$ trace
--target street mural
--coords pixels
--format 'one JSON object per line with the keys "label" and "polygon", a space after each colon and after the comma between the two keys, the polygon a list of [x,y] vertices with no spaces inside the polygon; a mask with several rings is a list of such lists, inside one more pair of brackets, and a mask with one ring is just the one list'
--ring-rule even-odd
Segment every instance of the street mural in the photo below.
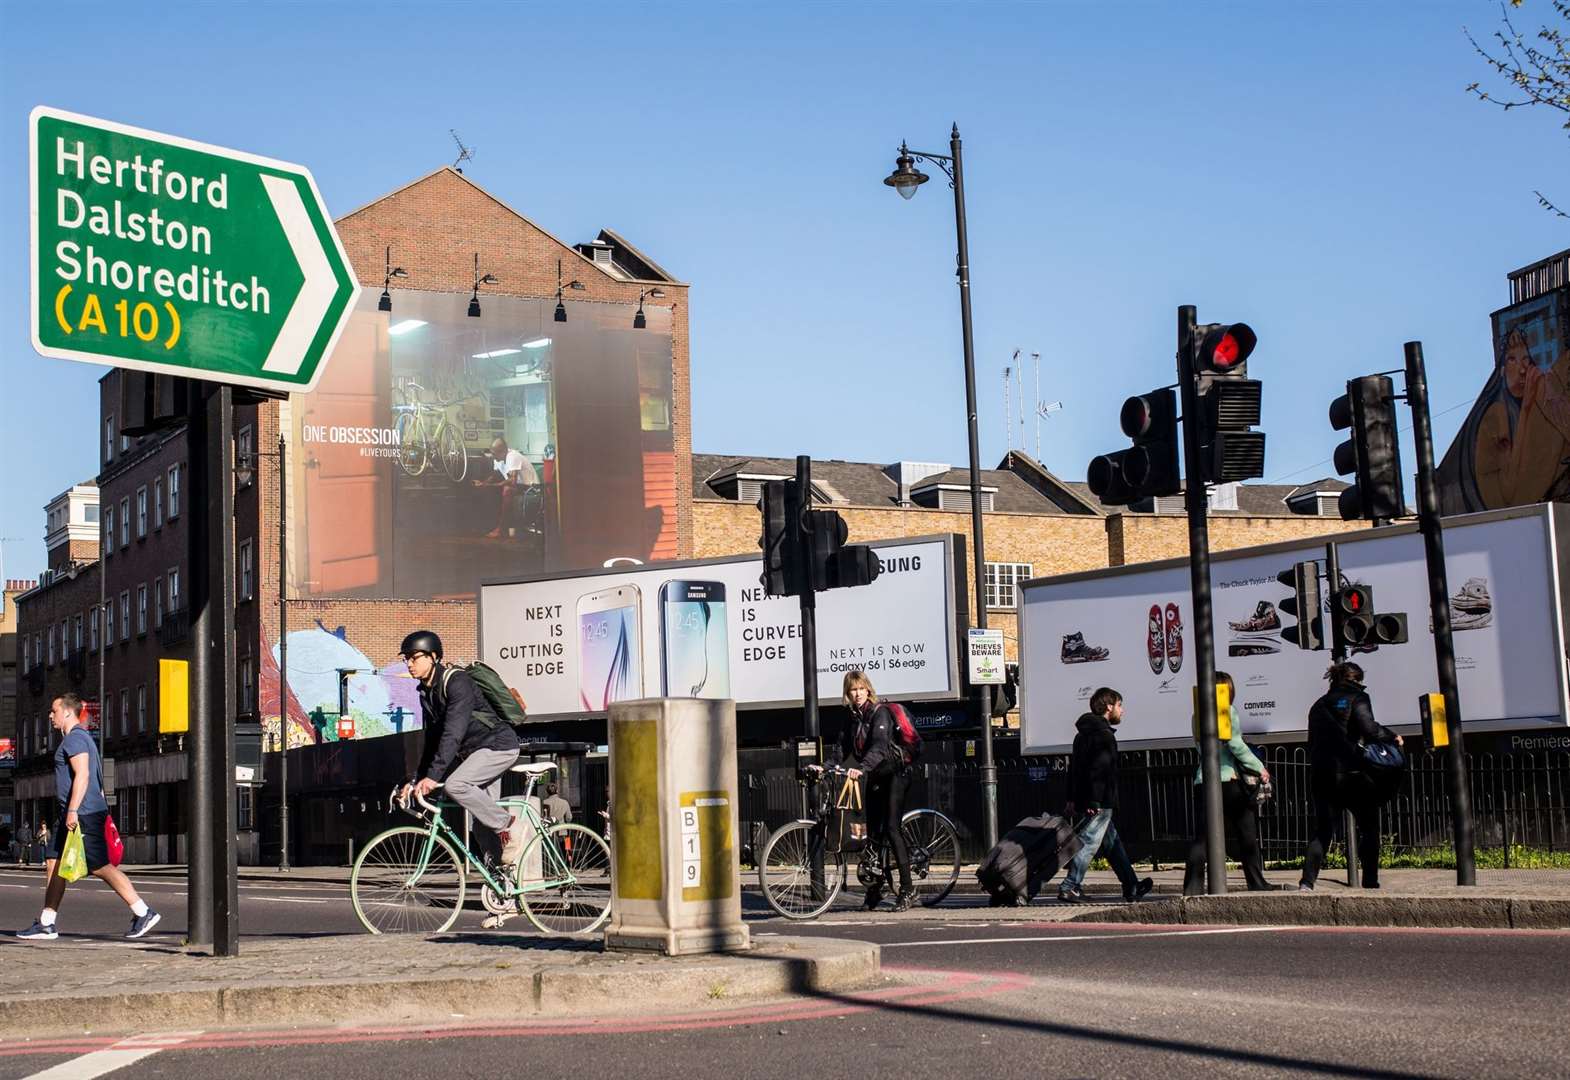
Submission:
{"label": "street mural", "polygon": [[[346,627],[327,628],[319,620],[314,627],[288,633],[288,726],[290,747],[379,737],[419,729],[422,724],[417,688],[400,661],[379,668],[349,639]],[[260,690],[266,745],[276,747],[280,708],[278,650],[276,643],[266,643]]]}
{"label": "street mural", "polygon": [[1447,515],[1542,502],[1570,500],[1570,288],[1561,288],[1492,314],[1494,353],[1490,374],[1439,468],[1441,510]]}

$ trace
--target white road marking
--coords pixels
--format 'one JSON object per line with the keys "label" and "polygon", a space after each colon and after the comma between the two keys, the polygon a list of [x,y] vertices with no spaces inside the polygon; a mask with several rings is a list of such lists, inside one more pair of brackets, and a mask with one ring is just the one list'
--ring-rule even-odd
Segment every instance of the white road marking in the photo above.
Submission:
{"label": "white road marking", "polygon": [[333,902],[327,899],[290,897],[260,896],[255,896],[248,898],[257,902],[271,902],[305,904],[327,904]]}
{"label": "white road marking", "polygon": [[1149,932],[1030,936],[987,938],[972,938],[886,943],[879,946],[883,949],[914,947],[1021,943],[1030,942],[1057,942],[1103,940],[1129,940],[1181,936],[1195,936],[1280,931],[1294,929],[1290,927],[1274,926],[1244,926],[1210,929]]}
{"label": "white road marking", "polygon": [[25,1080],[91,1080],[136,1063],[156,1054],[167,1047],[178,1045],[201,1033],[197,1031],[142,1035],[129,1037],[104,1050],[95,1051],[31,1075]]}

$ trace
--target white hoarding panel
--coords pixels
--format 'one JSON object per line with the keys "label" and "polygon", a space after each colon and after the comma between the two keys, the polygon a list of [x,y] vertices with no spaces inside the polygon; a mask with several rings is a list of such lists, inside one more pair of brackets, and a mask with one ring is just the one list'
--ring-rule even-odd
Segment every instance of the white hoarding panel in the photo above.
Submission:
{"label": "white hoarding panel", "polygon": [[[1194,672],[1189,568],[1185,565],[1033,582],[1021,588],[1022,723],[1026,753],[1063,749],[1072,742],[1074,724],[1096,687],[1111,686],[1126,698],[1120,743],[1189,742]],[[1565,723],[1565,664],[1557,614],[1556,573],[1547,517],[1539,510],[1522,515],[1455,521],[1444,530],[1461,709],[1466,724],[1556,725]],[[1330,651],[1305,651],[1282,639],[1278,603],[1291,593],[1276,577],[1299,560],[1324,558],[1323,542],[1280,546],[1265,554],[1217,554],[1212,565],[1216,667],[1231,674],[1238,687],[1237,707],[1245,735],[1287,737],[1304,733],[1308,708],[1323,691]],[[1338,548],[1343,578],[1372,587],[1375,611],[1408,613],[1410,642],[1356,653],[1381,722],[1396,726],[1417,723],[1417,695],[1437,688],[1423,542],[1415,530],[1345,535]]]}
{"label": "white hoarding panel", "polygon": [[[531,718],[603,713],[610,702],[655,696],[729,698],[746,708],[801,700],[802,675],[799,602],[793,597],[767,597],[763,593],[759,555],[729,559],[483,585],[479,606],[481,654],[524,699]],[[869,586],[818,593],[816,618],[820,699],[838,701],[844,671],[864,668],[882,695],[905,699],[957,697],[952,541],[938,537],[872,544],[883,566],[879,578]]]}

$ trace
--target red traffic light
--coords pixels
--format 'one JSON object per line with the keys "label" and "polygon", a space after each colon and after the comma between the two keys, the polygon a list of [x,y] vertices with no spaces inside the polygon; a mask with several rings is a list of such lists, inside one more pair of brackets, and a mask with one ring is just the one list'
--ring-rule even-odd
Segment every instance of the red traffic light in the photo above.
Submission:
{"label": "red traffic light", "polygon": [[1246,370],[1244,365],[1257,344],[1257,336],[1247,324],[1211,324],[1197,328],[1201,336],[1198,358],[1198,370],[1202,374],[1207,372],[1220,375],[1239,374]]}
{"label": "red traffic light", "polygon": [[1342,611],[1349,615],[1358,615],[1370,609],[1372,605],[1371,589],[1365,585],[1352,585],[1341,588],[1338,597],[1338,602]]}

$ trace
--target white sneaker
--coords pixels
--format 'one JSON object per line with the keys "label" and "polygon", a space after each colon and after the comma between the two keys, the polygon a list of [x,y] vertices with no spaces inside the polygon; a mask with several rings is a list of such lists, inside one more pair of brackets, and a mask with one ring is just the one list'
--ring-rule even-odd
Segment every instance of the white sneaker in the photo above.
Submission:
{"label": "white sneaker", "polygon": [[499,833],[503,841],[502,862],[504,866],[513,867],[522,856],[526,841],[523,819],[517,813],[513,813],[506,829]]}

